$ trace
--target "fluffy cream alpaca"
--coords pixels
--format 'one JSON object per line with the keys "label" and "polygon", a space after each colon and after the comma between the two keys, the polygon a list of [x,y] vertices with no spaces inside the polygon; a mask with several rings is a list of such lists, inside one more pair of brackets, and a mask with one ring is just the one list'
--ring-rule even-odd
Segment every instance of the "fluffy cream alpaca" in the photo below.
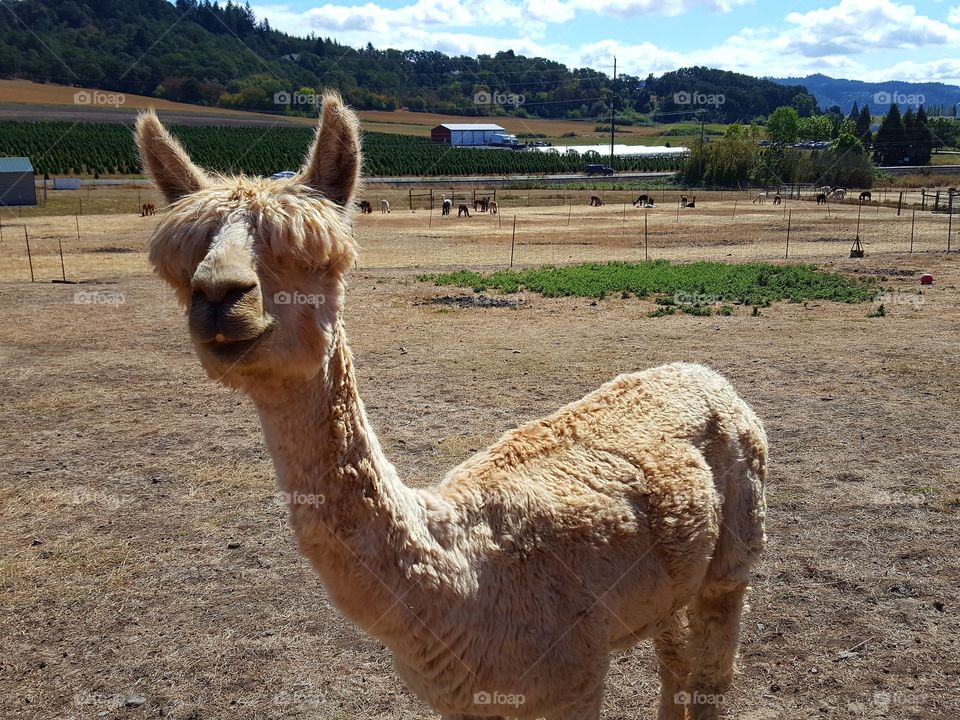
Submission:
{"label": "fluffy cream alpaca", "polygon": [[748,574],[764,546],[766,440],[761,422],[721,376],[703,367],[675,364],[620,377],[551,415],[508,432],[498,442],[453,470],[434,488],[416,489],[404,485],[382,451],[359,396],[342,320],[345,272],[356,256],[350,226],[361,161],[356,118],[334,94],[325,96],[319,129],[303,170],[292,181],[210,176],[197,168],[151,112],[137,119],[137,140],[145,166],[171,203],[151,242],[150,259],[187,308],[189,333],[209,376],[249,394],[257,407],[299,544],[343,613],[393,651],[398,672],[411,689],[445,717],[506,716],[577,720],[598,719],[610,651],[651,637],[658,653],[662,686],[659,720],[717,718],[719,696],[729,688]]}

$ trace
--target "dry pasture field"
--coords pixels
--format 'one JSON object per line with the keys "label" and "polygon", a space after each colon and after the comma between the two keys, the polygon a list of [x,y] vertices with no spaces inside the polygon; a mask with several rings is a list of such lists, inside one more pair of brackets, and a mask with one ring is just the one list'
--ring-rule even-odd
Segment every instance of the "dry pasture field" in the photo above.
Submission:
{"label": "dry pasture field", "polygon": [[[779,303],[754,316],[738,307],[732,317],[647,317],[654,303],[635,299],[547,299],[525,292],[518,307],[477,307],[463,290],[418,282],[418,272],[446,267],[505,267],[513,213],[518,216],[516,263],[642,258],[642,212],[615,206],[540,204],[504,198],[503,228],[488,214],[461,220],[402,210],[358,218],[357,237],[365,251],[349,287],[346,316],[366,405],[386,449],[409,484],[425,485],[512,427],[579,397],[616,374],[676,360],[706,363],[727,374],[765,421],[770,439],[768,551],[756,575],[727,717],[744,720],[956,717],[960,712],[960,522],[960,448],[954,431],[960,407],[956,352],[960,321],[960,261],[944,251],[939,220],[923,219],[926,234],[913,255],[905,253],[904,225],[885,207],[866,229],[867,258],[846,260],[856,208],[838,207],[830,219],[811,202],[790,202],[797,256],[834,270],[880,277],[889,289],[886,317],[867,318],[871,304]],[[4,550],[0,564],[0,716],[27,720],[61,718],[391,718],[434,717],[398,680],[385,649],[341,619],[293,543],[251,402],[208,381],[191,352],[183,318],[171,295],[150,273],[143,250],[155,221],[132,213],[83,215],[77,242],[73,217],[4,211],[0,263],[0,380],[5,401],[0,409],[0,533]],[[783,254],[783,210],[703,194],[695,210],[679,216],[669,201],[649,213],[651,257],[773,260]],[[657,683],[652,653],[647,646],[613,656],[603,717],[612,720],[654,717]],[[36,283],[31,285],[22,244],[23,226],[34,239]],[[60,273],[57,239],[64,239],[67,279],[97,281],[79,285],[50,284]],[[936,283],[917,294],[919,273],[932,272]]]}
{"label": "dry pasture field", "polygon": [[[374,206],[374,214],[357,216],[356,236],[363,250],[358,268],[502,268],[512,261],[519,266],[650,259],[747,261],[793,259],[832,264],[846,257],[858,232],[870,255],[909,254],[911,247],[916,255],[960,249],[960,219],[919,209],[919,191],[906,191],[902,212],[897,214],[898,189],[874,191],[876,202],[859,208],[855,200],[821,206],[809,199],[754,204],[755,192],[696,192],[696,208],[679,208],[680,197],[695,194],[673,190],[530,190],[478,188],[475,197],[497,197],[499,215],[473,211],[473,189],[432,185],[414,188],[371,184],[364,195]],[[35,279],[48,281],[58,278],[81,281],[149,271],[144,254],[151,231],[164,210],[161,199],[154,189],[130,186],[96,186],[73,191],[49,191],[45,208],[0,208],[0,280],[30,280],[30,265],[25,244],[30,241]],[[631,204],[642,192],[654,196],[655,207],[646,211]],[[441,216],[440,201],[445,195],[455,199],[452,216]],[[138,209],[146,202],[155,203],[160,215],[142,218]],[[467,203],[472,217],[457,217],[458,203]],[[593,194],[606,202],[601,208],[588,205]],[[391,213],[380,213],[381,198],[389,201]],[[434,191],[435,209],[429,210],[427,192]]]}

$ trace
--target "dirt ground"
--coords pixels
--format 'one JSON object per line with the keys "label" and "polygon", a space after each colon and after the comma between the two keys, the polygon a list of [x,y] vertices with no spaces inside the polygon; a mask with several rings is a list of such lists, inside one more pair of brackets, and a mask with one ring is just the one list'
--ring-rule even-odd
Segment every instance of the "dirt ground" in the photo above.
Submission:
{"label": "dirt ground", "polygon": [[[386,450],[409,484],[427,485],[504,431],[579,397],[616,374],[677,360],[707,363],[727,374],[764,420],[771,440],[769,548],[755,580],[728,717],[749,720],[829,718],[948,718],[960,715],[960,522],[960,449],[954,430],[960,407],[955,346],[960,324],[960,260],[934,242],[912,255],[901,252],[904,227],[864,260],[847,260],[848,239],[836,233],[813,203],[790,203],[798,253],[828,268],[886,278],[885,317],[867,318],[874,305],[778,304],[753,317],[742,307],[731,317],[646,317],[654,304],[639,300],[546,299],[526,293],[518,307],[435,304],[433,298],[470,292],[418,282],[418,268],[506,265],[510,237],[487,215],[460,221],[411,211],[361,217],[356,231],[367,252],[351,278],[346,315],[363,395]],[[324,718],[434,718],[398,681],[384,648],[341,619],[293,543],[252,404],[207,380],[192,354],[182,315],[169,292],[150,275],[143,250],[154,219],[125,214],[80,217],[81,239],[65,255],[68,277],[98,280],[84,285],[51,284],[60,257],[45,250],[76,221],[72,218],[6,216],[0,252],[0,513],[0,647],[0,718]],[[574,206],[568,231],[559,205],[524,206],[517,199],[519,261],[636,258],[639,211],[632,211],[625,231],[620,208]],[[675,221],[676,207],[655,210],[657,256],[779,257],[782,209],[749,205],[738,223],[726,219],[734,200],[711,200]],[[651,651],[646,646],[614,656],[603,712],[608,720],[653,718],[658,685]],[[28,283],[17,221],[36,238],[38,284]],[[918,295],[920,272],[933,272],[936,283]],[[846,234],[857,209],[837,208]]]}

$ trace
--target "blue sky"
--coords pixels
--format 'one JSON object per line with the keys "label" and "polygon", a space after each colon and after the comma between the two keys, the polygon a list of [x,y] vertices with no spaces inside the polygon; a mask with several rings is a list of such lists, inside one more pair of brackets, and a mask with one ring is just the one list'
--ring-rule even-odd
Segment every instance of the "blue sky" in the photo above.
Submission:
{"label": "blue sky", "polygon": [[820,72],[831,76],[865,80],[940,81],[960,85],[960,0],[927,0],[911,3],[888,0],[809,0],[791,3],[760,0],[288,0],[283,3],[251,3],[258,17],[265,17],[277,28],[302,36],[312,32],[356,47],[370,42],[378,48],[434,49],[453,54],[477,55],[510,48],[521,54],[548,57],[574,67],[588,66],[609,72],[615,53],[620,69],[642,77],[696,64],[767,76],[785,77]]}

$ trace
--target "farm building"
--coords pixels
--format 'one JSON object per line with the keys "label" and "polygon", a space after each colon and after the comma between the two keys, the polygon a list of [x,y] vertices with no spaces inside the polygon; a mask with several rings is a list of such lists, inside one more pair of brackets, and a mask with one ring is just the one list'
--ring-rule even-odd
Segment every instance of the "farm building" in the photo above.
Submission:
{"label": "farm building", "polygon": [[37,201],[33,166],[27,157],[0,157],[0,206],[23,205],[36,205]]}
{"label": "farm building", "polygon": [[505,128],[495,124],[441,124],[431,129],[431,139],[433,143],[457,146],[480,146],[496,144],[494,136],[505,134]]}

